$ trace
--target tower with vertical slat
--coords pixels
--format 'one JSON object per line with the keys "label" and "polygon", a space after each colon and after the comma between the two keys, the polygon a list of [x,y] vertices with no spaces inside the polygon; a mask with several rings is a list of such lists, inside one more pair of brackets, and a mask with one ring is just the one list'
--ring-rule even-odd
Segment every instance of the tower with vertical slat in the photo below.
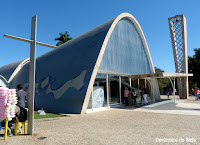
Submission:
{"label": "tower with vertical slat", "polygon": [[[186,19],[184,15],[176,15],[176,16],[169,18],[168,19],[170,31],[171,38],[173,51],[175,64],[176,72],[179,73],[188,73],[188,68],[187,49],[187,34],[186,23]],[[180,98],[183,99],[188,97],[188,77],[181,77],[177,79],[179,94]]]}

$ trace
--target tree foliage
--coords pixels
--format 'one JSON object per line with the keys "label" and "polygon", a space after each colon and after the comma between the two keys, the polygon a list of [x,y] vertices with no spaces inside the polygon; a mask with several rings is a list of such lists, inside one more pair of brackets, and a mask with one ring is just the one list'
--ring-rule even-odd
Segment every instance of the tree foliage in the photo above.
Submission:
{"label": "tree foliage", "polygon": [[155,72],[158,73],[163,72],[165,71],[157,67],[153,67],[155,68]]}
{"label": "tree foliage", "polygon": [[191,57],[188,57],[188,71],[189,73],[193,73],[193,77],[189,77],[189,84],[190,88],[194,88],[195,86],[200,87],[200,48],[195,48],[194,50],[195,54]]}
{"label": "tree foliage", "polygon": [[69,35],[67,31],[64,33],[59,33],[60,37],[57,37],[54,39],[59,41],[56,46],[59,46],[72,39]]}
{"label": "tree foliage", "polygon": [[[164,78],[160,79],[158,78],[157,80],[160,91],[161,94],[166,94],[166,93],[169,89],[170,87],[171,89],[171,84],[169,79],[168,78]],[[155,72],[158,73],[163,72],[165,71],[157,67],[155,67]]]}

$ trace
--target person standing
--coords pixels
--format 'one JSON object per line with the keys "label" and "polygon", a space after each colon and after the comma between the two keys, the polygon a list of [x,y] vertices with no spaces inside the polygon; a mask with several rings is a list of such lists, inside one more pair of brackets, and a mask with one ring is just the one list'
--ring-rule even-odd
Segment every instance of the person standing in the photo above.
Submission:
{"label": "person standing", "polygon": [[144,92],[143,98],[144,96],[144,104],[147,105],[148,105],[147,96],[147,90],[144,86],[143,90],[144,89],[143,93]]}
{"label": "person standing", "polygon": [[128,106],[128,97],[129,91],[127,87],[125,87],[124,94],[125,106]]}
{"label": "person standing", "polygon": [[197,88],[197,98],[199,101],[199,97],[200,93],[199,88]]}
{"label": "person standing", "polygon": [[197,100],[199,100],[198,93],[198,91],[197,87],[195,87],[194,92],[196,99]]}
{"label": "person standing", "polygon": [[17,91],[18,89],[17,93],[17,97],[18,101],[17,106],[25,108],[25,102],[27,94],[26,93],[23,89],[23,88],[22,84],[18,84],[17,87]]}
{"label": "person standing", "polygon": [[169,95],[172,95],[172,92],[170,87],[169,90]]}
{"label": "person standing", "polygon": [[128,105],[132,105],[132,103],[133,93],[131,88],[129,88],[128,101]]}
{"label": "person standing", "polygon": [[[22,84],[18,84],[17,87],[17,91],[16,95],[17,93],[17,98],[18,102],[16,106],[16,114],[18,117],[19,119],[20,116],[20,112],[24,110],[23,109],[25,108],[25,102],[27,95],[27,94],[23,89],[23,88]],[[22,126],[21,123],[18,127],[18,132],[22,132]]]}
{"label": "person standing", "polygon": [[144,90],[143,87],[140,91],[141,95],[141,99],[140,104],[142,104],[142,100],[144,100],[143,93],[144,95]]}
{"label": "person standing", "polygon": [[137,104],[136,101],[137,95],[135,90],[133,88],[133,103],[134,105]]}

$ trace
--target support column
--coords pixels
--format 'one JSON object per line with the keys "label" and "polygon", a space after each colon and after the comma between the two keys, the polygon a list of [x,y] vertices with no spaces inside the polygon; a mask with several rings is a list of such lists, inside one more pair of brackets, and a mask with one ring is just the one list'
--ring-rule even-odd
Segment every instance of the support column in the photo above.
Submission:
{"label": "support column", "polygon": [[174,79],[174,83],[173,87],[174,99],[174,104],[175,102],[175,76]]}
{"label": "support column", "polygon": [[120,106],[122,104],[121,93],[121,76],[119,76],[119,90],[120,102]]}
{"label": "support column", "polygon": [[92,112],[94,109],[94,100],[93,95],[94,87],[92,87],[92,95],[91,93],[92,101]]}
{"label": "support column", "polygon": [[109,83],[108,80],[109,82],[108,78],[108,74],[106,74],[106,81],[107,93],[107,108],[109,108]]}
{"label": "support column", "polygon": [[145,89],[146,87],[146,78],[145,80]]}
{"label": "support column", "polygon": [[131,78],[129,78],[130,88],[132,86],[131,82]]}
{"label": "support column", "polygon": [[139,78],[138,80],[138,90],[139,88]]}
{"label": "support column", "polygon": [[29,75],[29,88],[28,105],[28,134],[33,135],[34,131],[34,104],[35,88],[35,66],[36,62],[35,58],[36,50],[36,39],[37,23],[37,16],[33,16],[35,17],[32,17],[31,36],[31,40],[33,40],[32,44],[31,42],[30,54],[30,58]]}
{"label": "support column", "polygon": [[154,94],[155,96],[154,89],[154,83],[152,83],[153,89],[153,99],[155,103],[155,97]]}
{"label": "support column", "polygon": [[152,77],[151,79],[151,83],[150,83],[152,91],[152,98],[153,102],[155,102],[154,91],[154,84],[152,80]]}

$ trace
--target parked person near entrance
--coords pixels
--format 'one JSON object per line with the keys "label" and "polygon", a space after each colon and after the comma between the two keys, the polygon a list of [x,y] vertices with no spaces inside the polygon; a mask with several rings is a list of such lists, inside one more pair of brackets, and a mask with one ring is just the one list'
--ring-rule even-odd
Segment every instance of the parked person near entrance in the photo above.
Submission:
{"label": "parked person near entrance", "polygon": [[194,92],[196,99],[197,100],[199,100],[198,91],[197,87],[195,87]]}
{"label": "parked person near entrance", "polygon": [[144,91],[143,88],[140,90],[141,98],[140,104],[142,104],[142,100],[144,100],[143,93],[144,95]]}
{"label": "parked person near entrance", "polygon": [[143,88],[144,92],[143,90],[144,94],[143,96],[144,98],[144,104],[147,105],[148,104],[147,97],[147,90],[144,86]]}
{"label": "parked person near entrance", "polygon": [[127,87],[125,87],[124,94],[125,105],[127,106],[128,104],[128,97],[129,91]]}
{"label": "parked person near entrance", "polygon": [[133,88],[133,103],[134,105],[137,104],[136,101],[137,95],[135,90]]}
{"label": "parked person near entrance", "polygon": [[128,101],[128,105],[132,105],[132,103],[133,93],[131,88],[129,88]]}

